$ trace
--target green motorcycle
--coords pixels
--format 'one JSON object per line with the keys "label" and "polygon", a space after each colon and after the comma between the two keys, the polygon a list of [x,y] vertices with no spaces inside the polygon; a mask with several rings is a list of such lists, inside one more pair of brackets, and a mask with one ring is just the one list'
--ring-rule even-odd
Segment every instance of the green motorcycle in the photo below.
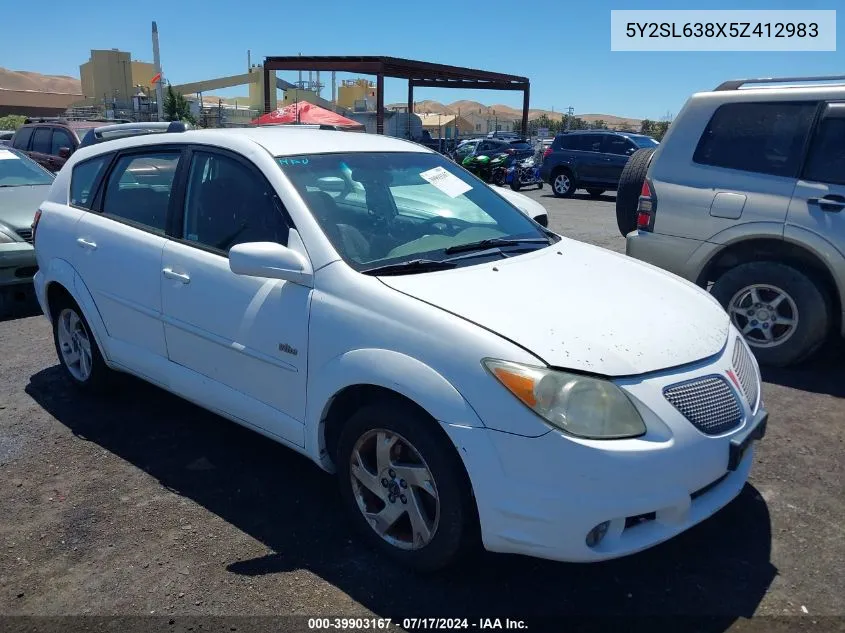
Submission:
{"label": "green motorcycle", "polygon": [[487,183],[491,182],[494,171],[506,161],[509,156],[507,153],[499,153],[492,155],[488,154],[470,155],[463,159],[461,165],[466,169]]}

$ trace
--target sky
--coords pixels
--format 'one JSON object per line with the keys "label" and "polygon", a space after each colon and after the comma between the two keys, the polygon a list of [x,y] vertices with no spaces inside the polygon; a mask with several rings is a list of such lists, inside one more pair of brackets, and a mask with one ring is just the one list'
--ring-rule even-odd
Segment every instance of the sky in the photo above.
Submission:
{"label": "sky", "polygon": [[[564,111],[571,106],[577,114],[596,113],[638,118],[659,119],[678,112],[690,93],[711,89],[726,79],[746,77],[845,74],[845,10],[838,15],[836,52],[680,53],[652,52],[610,52],[610,10],[620,9],[836,9],[842,0],[714,0],[693,4],[685,0],[596,0],[574,3],[563,0],[414,2],[343,2],[336,0],[313,2],[183,0],[173,3],[142,2],[106,8],[101,0],[74,0],[72,12],[65,1],[43,0],[38,3],[38,36],[30,29],[6,28],[0,38],[0,67],[79,77],[79,65],[88,59],[90,49],[118,48],[132,53],[133,58],[152,62],[151,21],[157,20],[164,76],[174,84],[242,73],[247,69],[247,50],[251,50],[253,64],[270,55],[388,55],[521,75],[531,79],[531,107]],[[522,107],[521,92],[415,89],[415,98],[450,103],[462,98]],[[399,79],[386,79],[385,103],[407,100],[407,83]],[[227,96],[246,94],[246,86],[215,93]],[[295,80],[294,74],[280,74],[284,79]],[[328,72],[320,78],[328,85]],[[331,96],[328,86],[322,96]]]}

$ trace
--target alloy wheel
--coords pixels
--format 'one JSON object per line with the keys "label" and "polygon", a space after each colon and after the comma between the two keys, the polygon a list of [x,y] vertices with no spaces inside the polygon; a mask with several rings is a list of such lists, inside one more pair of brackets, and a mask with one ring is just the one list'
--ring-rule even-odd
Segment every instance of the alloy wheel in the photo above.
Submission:
{"label": "alloy wheel", "polygon": [[82,320],[75,310],[65,307],[60,313],[57,321],[58,329],[57,334],[59,346],[64,364],[73,377],[80,382],[85,382],[90,378],[93,366],[92,357],[91,343]]}
{"label": "alloy wheel", "polygon": [[440,501],[433,475],[419,452],[406,438],[395,432],[383,429],[373,429],[362,435],[356,443],[350,457],[350,475],[353,492],[359,508],[370,526],[383,540],[400,549],[413,550],[422,548],[432,541],[437,531],[440,517]]}
{"label": "alloy wheel", "polygon": [[554,178],[554,188],[557,193],[562,194],[566,194],[569,190],[571,186],[571,182],[569,178],[566,174],[560,174]]}
{"label": "alloy wheel", "polygon": [[733,322],[751,346],[762,347],[773,347],[782,344],[790,338],[796,330],[799,322],[799,314],[795,301],[783,290],[775,286],[767,284],[754,284],[743,288],[736,293],[728,304],[728,311]]}

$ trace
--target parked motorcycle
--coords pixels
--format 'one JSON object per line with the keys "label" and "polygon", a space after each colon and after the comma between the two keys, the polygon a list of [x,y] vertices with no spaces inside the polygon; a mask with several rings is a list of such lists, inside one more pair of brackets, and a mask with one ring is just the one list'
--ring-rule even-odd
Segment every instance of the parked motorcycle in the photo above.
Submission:
{"label": "parked motorcycle", "polygon": [[542,189],[544,184],[540,174],[540,166],[532,157],[516,162],[508,168],[505,180],[514,191],[518,191],[523,187],[528,186],[537,185],[538,189]]}
{"label": "parked motorcycle", "polygon": [[506,179],[508,170],[513,163],[514,159],[512,153],[499,153],[490,162],[490,183],[500,186],[504,186],[506,183]]}
{"label": "parked motorcycle", "polygon": [[[501,156],[507,157],[507,153],[501,153],[492,155],[488,154],[471,155],[466,157],[461,163],[463,167],[487,183],[491,182],[492,167],[491,163]],[[499,161],[495,163],[498,165]]]}

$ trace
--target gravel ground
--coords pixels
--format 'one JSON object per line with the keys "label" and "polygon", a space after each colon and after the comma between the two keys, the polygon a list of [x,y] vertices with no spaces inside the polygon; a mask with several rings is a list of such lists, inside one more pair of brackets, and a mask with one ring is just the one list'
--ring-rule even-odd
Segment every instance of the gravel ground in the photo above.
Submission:
{"label": "gravel ground", "polygon": [[[639,555],[596,565],[560,564],[512,556],[480,554],[460,567],[432,576],[414,576],[389,564],[358,543],[341,513],[334,480],[299,455],[128,376],[108,398],[79,395],[60,375],[47,322],[32,310],[21,310],[0,324],[0,513],[0,615],[269,615],[423,617],[446,616],[697,615],[675,630],[741,630],[750,616],[789,616],[765,621],[761,630],[793,630],[815,622],[815,630],[839,628],[845,621],[845,457],[845,373],[840,345],[831,345],[822,359],[800,369],[765,372],[764,397],[771,416],[768,434],[757,451],[750,483],[728,508],[680,537]],[[557,200],[546,189],[531,194],[549,207],[551,227],[562,234],[619,251],[625,247],[615,228],[613,198]]]}

